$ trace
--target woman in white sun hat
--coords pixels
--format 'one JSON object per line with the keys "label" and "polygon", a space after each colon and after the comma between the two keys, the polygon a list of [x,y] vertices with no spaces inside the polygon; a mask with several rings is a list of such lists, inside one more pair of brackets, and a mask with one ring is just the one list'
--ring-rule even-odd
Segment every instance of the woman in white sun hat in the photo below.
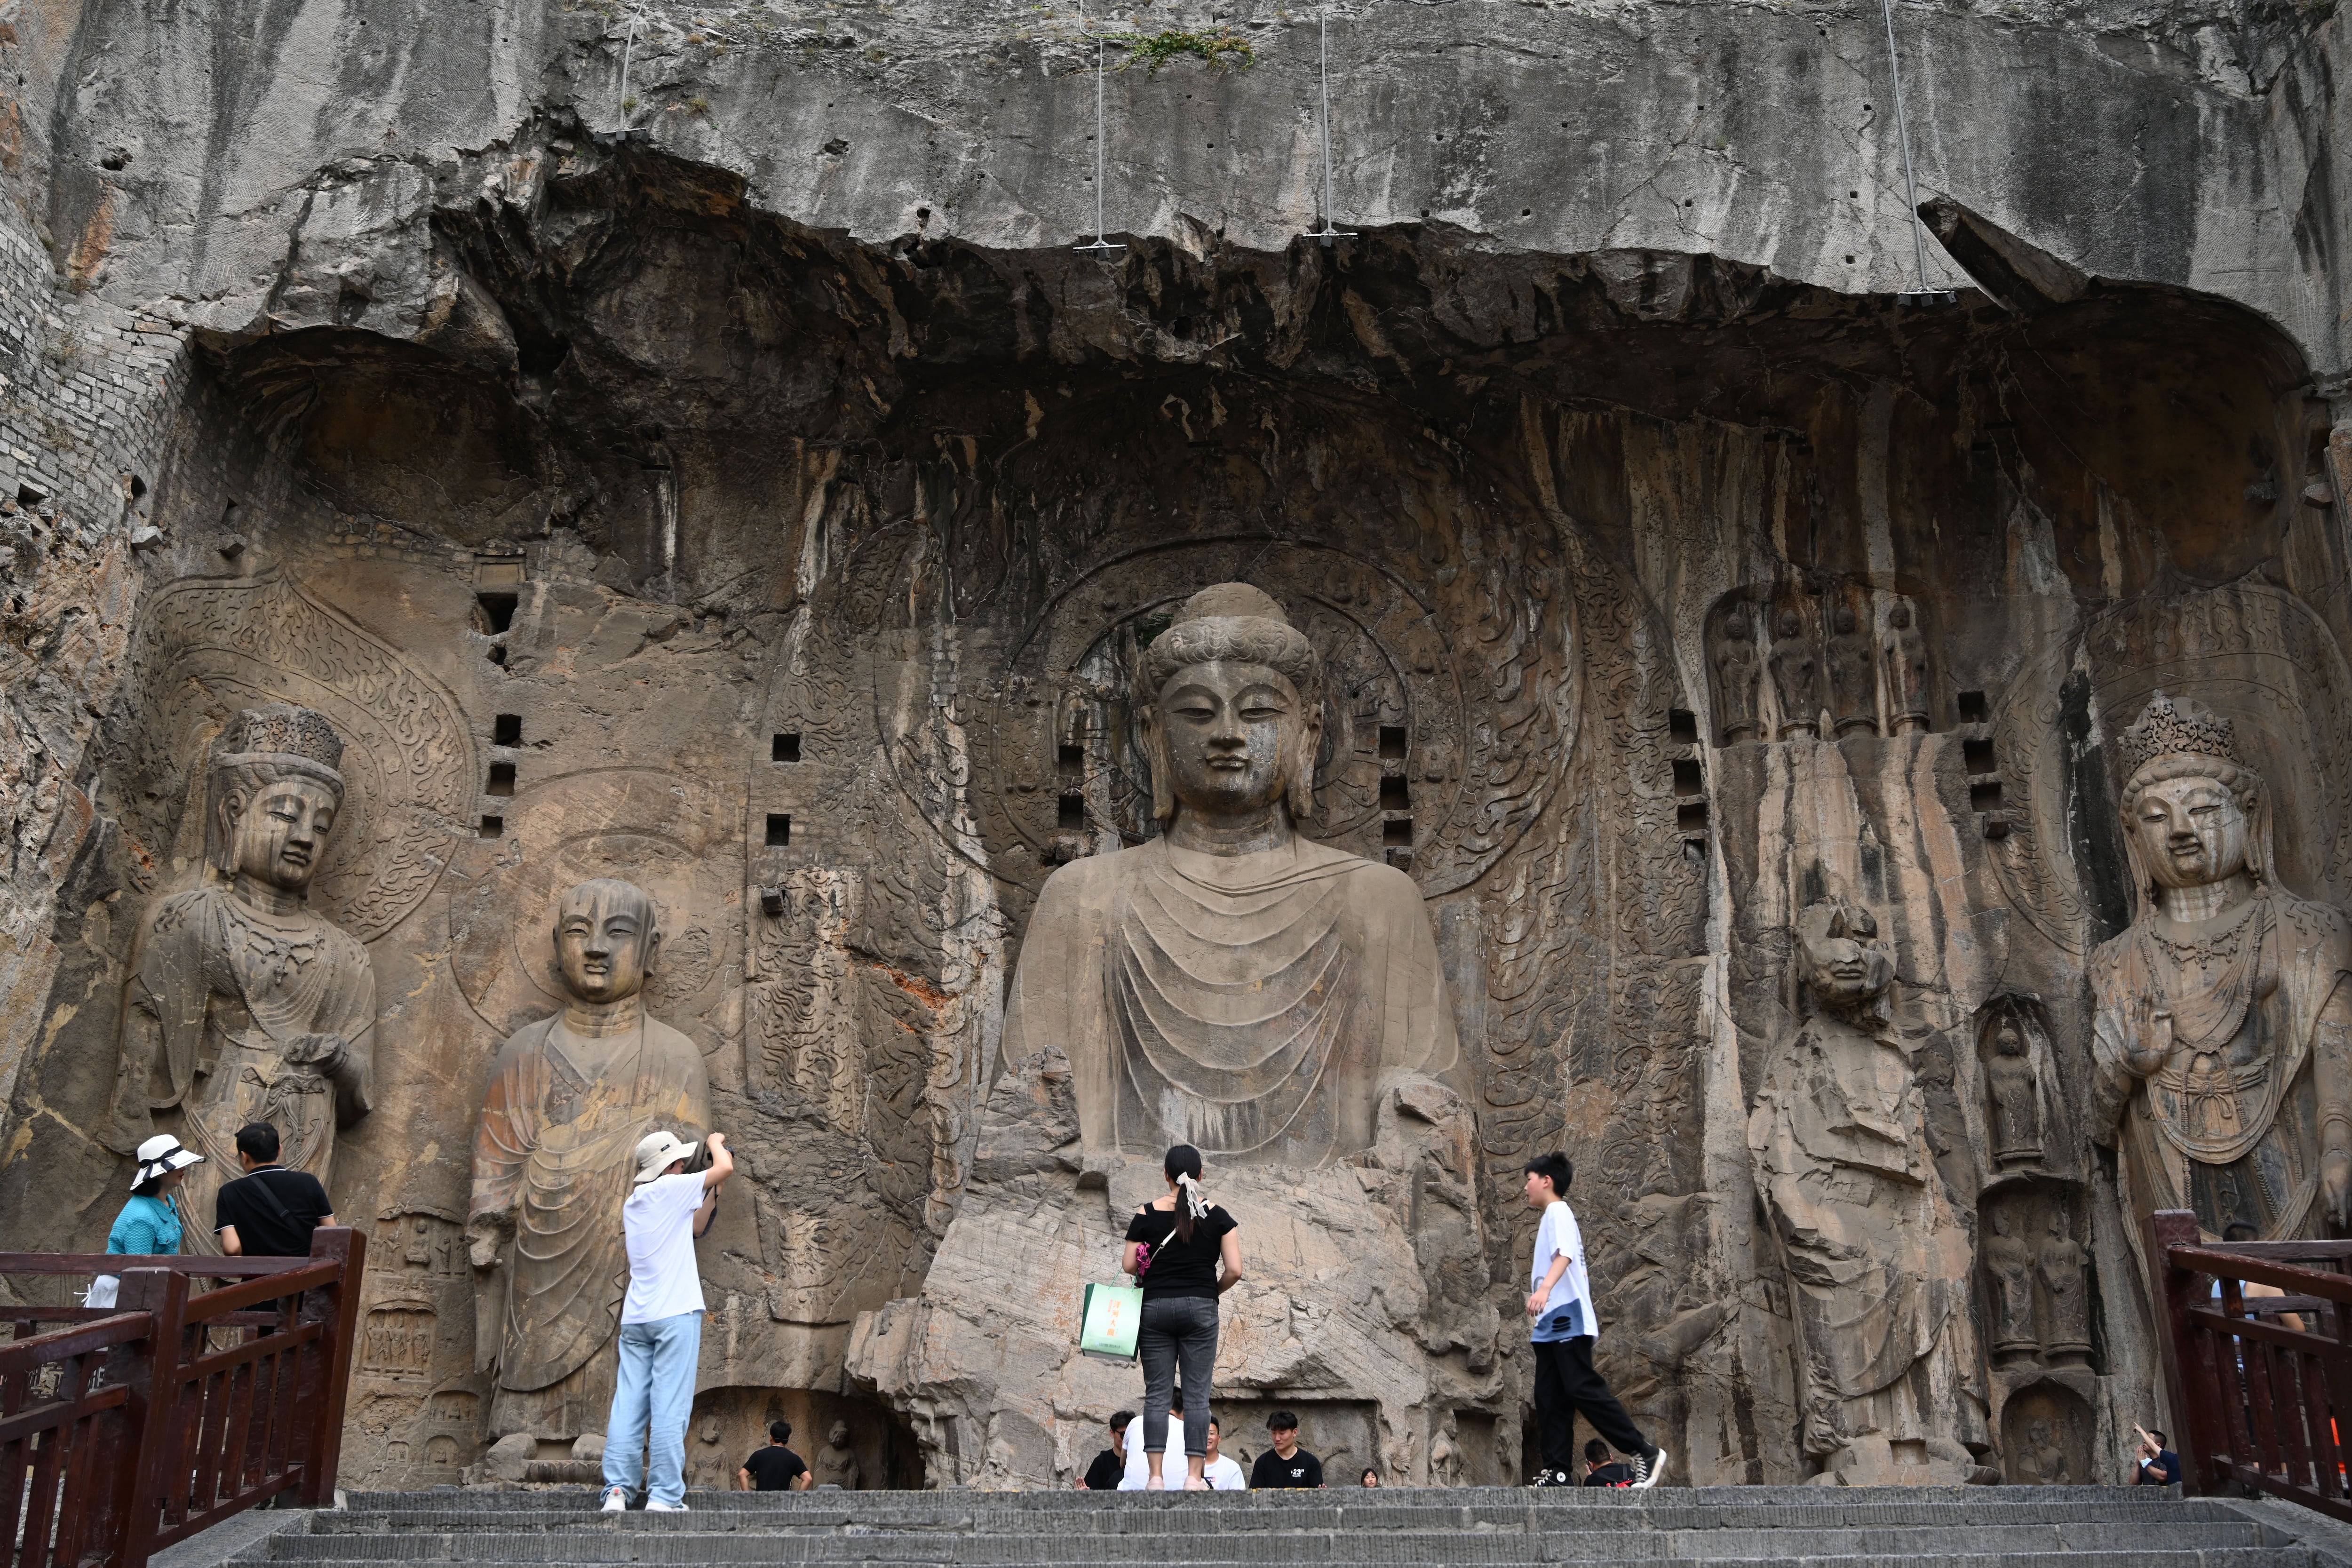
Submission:
{"label": "woman in white sun hat", "polygon": [[184,1182],[186,1170],[204,1160],[170,1134],[158,1134],[139,1144],[131,1194],[110,1228],[107,1248],[109,1254],[142,1255],[172,1255],[179,1253],[184,1221],[173,1194]]}

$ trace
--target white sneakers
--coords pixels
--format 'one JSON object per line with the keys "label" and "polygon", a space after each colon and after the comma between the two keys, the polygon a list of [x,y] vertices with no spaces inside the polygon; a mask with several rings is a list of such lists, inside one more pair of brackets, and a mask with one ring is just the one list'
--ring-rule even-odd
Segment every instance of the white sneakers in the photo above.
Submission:
{"label": "white sneakers", "polygon": [[686,1512],[690,1510],[682,1502],[675,1504],[665,1503],[656,1500],[649,1500],[646,1506],[646,1512]]}
{"label": "white sneakers", "polygon": [[626,1494],[621,1487],[608,1487],[604,1492],[601,1511],[607,1513],[624,1512],[626,1509]]}

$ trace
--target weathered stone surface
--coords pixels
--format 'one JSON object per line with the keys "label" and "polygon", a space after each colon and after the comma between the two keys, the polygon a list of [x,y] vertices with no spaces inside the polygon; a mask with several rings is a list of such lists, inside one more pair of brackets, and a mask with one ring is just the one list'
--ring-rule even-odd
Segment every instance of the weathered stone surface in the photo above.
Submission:
{"label": "weathered stone surface", "polygon": [[[646,1005],[693,1047],[747,1173],[701,1248],[712,1314],[690,1459],[722,1479],[779,1416],[813,1438],[843,1421],[866,1484],[1066,1479],[1133,1384],[1067,1358],[1076,1300],[1144,1183],[1087,1130],[1084,1041],[1008,1035],[1005,1006],[1048,873],[1085,881],[1158,833],[1135,658],[1192,591],[1237,578],[1270,593],[1331,671],[1304,835],[1417,891],[1460,1060],[1370,1088],[1339,1163],[1227,1168],[1217,1195],[1266,1216],[1228,1321],[1235,1416],[1288,1401],[1394,1479],[1512,1479],[1526,1407],[1515,1306],[1517,1163],[1565,1146],[1604,1312],[1601,1366],[1694,1481],[1805,1479],[1798,1318],[1746,1147],[1767,1067],[1804,1028],[1794,920],[1826,899],[1870,909],[1888,945],[1936,1201],[1964,1235],[1985,1461],[2011,1479],[2105,1480],[2156,1399],[2135,1255],[2141,1163],[2098,1145],[2118,1104],[2092,955],[2143,924],[2115,749],[2158,686],[2232,721],[2274,824],[2270,903],[2325,927],[2352,895],[2345,496],[2352,491],[2352,317],[2343,309],[2347,22],[2299,6],[1898,8],[1928,271],[1917,277],[1876,5],[1697,13],[1499,3],[1373,7],[1332,27],[1336,246],[1299,241],[1322,218],[1311,16],[1163,3],[1141,24],[1246,41],[1256,63],[1110,73],[1107,259],[1068,248],[1092,236],[1092,52],[1075,18],[1013,4],[778,5],[729,12],[363,4],[146,8],[66,2],[0,16],[0,1083],[9,1089],[0,1226],[20,1247],[95,1247],[124,1175],[105,1138],[146,911],[205,886],[203,760],[219,726],[267,701],[313,708],[345,739],[350,802],[310,907],[364,949],[376,992],[371,1110],[336,1130],[334,1199],[378,1234],[346,1467],[362,1484],[429,1484],[481,1463],[498,1426],[467,1238],[476,1131],[500,1043],[563,1004],[539,942],[558,889],[611,874],[651,893],[667,932]],[[1034,1297],[976,1296],[1003,1247],[1034,1248]],[[584,1464],[561,1431],[493,1468]],[[1949,309],[1893,303],[1919,281],[1961,289]]]}

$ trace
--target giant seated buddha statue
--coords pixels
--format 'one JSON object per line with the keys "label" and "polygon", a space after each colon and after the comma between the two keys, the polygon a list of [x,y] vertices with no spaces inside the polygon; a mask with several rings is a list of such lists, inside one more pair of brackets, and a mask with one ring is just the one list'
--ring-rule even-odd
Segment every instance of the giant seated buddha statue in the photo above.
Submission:
{"label": "giant seated buddha statue", "polygon": [[1172,1143],[1188,1142],[1225,1162],[1313,1165],[1370,1145],[1379,1089],[1401,1072],[1446,1073],[1459,1054],[1429,919],[1415,884],[1401,870],[1303,839],[1297,826],[1312,810],[1312,772],[1321,732],[1321,677],[1314,649],[1264,592],[1230,583],[1201,591],[1143,654],[1137,680],[1160,836],[1139,846],[1065,865],[1046,881],[1023,948],[1006,1017],[1004,1057],[1015,1061],[1041,1044],[1066,1051],[1087,1153],[1158,1157]]}

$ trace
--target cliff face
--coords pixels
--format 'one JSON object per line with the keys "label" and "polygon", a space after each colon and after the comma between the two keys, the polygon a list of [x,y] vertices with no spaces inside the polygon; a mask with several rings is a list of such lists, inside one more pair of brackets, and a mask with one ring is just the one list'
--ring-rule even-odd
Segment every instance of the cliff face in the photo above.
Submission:
{"label": "cliff face", "polygon": [[[992,1084],[1051,1106],[1051,1064],[997,1062],[1000,1000],[1036,889],[1056,861],[1149,831],[1121,655],[1192,587],[1246,576],[1281,597],[1337,670],[1318,837],[1409,869],[1431,908],[1472,1070],[1475,1151],[1362,1182],[1423,1258],[1416,1307],[1363,1299],[1430,1359],[1421,1404],[1320,1376],[1327,1346],[1288,1343],[1252,1397],[1300,1400],[1402,1479],[1503,1479],[1518,1466],[1519,1388],[1509,1192],[1528,1153],[1566,1145],[1612,1325],[1603,1363],[1698,1479],[1793,1479],[1810,1467],[1787,1279],[1755,1200],[1743,1130],[1765,1060],[1798,1023],[1788,922],[1825,893],[1879,909],[1949,1209],[2082,1237],[2099,1304],[2095,1351],[1990,1349],[1960,1373],[1986,1465],[2040,1423],[2101,1454],[2150,1386],[2126,1202],[2090,1144],[2086,955],[2128,912],[2100,735],[2157,679],[2219,681],[2294,793],[2279,827],[2302,892],[2341,899],[2346,726],[2294,720],[2339,699],[2352,447],[2343,20],[2296,7],[1897,7],[1929,288],[1952,302],[1898,303],[1921,279],[1877,10],[1382,3],[1329,25],[1334,245],[1323,245],[1314,14],[1175,3],[1108,20],[1103,251],[1094,251],[1095,54],[1074,11],[976,0],[697,10],[487,4],[58,4],[0,6],[0,62],[17,85],[0,128],[0,529],[7,545],[0,762],[11,847],[0,894],[0,1085],[13,1081],[0,1223],[22,1246],[90,1247],[112,1217],[117,1163],[90,1141],[114,1089],[121,983],[148,899],[197,879],[205,749],[254,693],[325,705],[380,782],[333,898],[368,939],[381,999],[378,1107],[338,1145],[337,1204],[381,1228],[380,1332],[354,1398],[353,1467],[384,1482],[450,1478],[492,1437],[462,1244],[474,1113],[499,1038],[551,1006],[536,939],[559,883],[607,871],[645,881],[675,923],[659,1011],[697,1040],[753,1180],[707,1262],[715,1310],[696,1462],[730,1468],[774,1405],[814,1432],[843,1415],[870,1479],[1044,1480],[1124,1394],[1077,1383],[1011,1409],[1020,1357],[967,1384],[882,1352],[975,1183],[1087,1256],[1101,1202]],[[1863,635],[1869,731],[1773,740],[1782,648],[1851,665]],[[2024,1039],[2051,1159],[2005,1164],[1989,1141],[1989,1040]],[[1918,729],[1882,658],[1898,603],[1921,637]],[[1486,1209],[1486,1257],[1445,1243],[1454,1203]],[[395,687],[443,717],[429,734],[385,716]]]}

